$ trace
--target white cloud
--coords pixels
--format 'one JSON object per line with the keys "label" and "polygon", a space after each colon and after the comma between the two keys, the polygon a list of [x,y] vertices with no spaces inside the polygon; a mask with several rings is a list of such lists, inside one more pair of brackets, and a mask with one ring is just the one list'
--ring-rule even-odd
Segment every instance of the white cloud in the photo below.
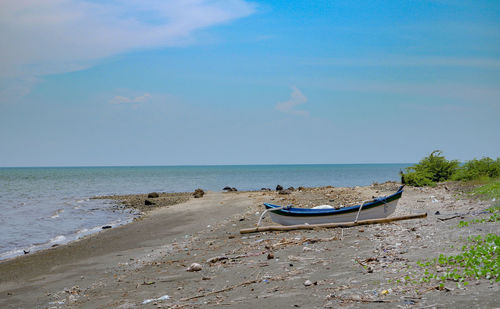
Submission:
{"label": "white cloud", "polygon": [[[224,23],[253,14],[255,9],[254,5],[243,0],[125,0],[121,1],[49,0],[5,0],[0,3],[0,40],[2,44],[0,51],[0,81],[3,85],[14,79],[33,79],[41,75],[67,72],[89,67],[100,59],[136,49],[189,44],[193,42],[192,34],[197,30]],[[2,86],[0,92],[8,92],[12,90]]]}
{"label": "white cloud", "polygon": [[148,93],[142,94],[144,95],[134,97],[116,96],[113,97],[110,101],[111,104],[135,104],[144,103],[150,100],[152,96]]}
{"label": "white cloud", "polygon": [[309,113],[307,111],[299,110],[296,109],[297,106],[306,103],[308,99],[301,92],[298,88],[294,87],[292,87],[292,92],[288,101],[278,103],[275,108],[279,111],[290,114],[302,116],[309,116]]}

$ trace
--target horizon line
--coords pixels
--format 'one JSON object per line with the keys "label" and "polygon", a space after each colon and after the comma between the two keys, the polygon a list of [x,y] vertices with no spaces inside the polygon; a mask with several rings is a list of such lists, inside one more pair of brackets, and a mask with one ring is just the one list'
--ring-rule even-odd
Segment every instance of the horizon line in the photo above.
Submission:
{"label": "horizon line", "polygon": [[48,165],[30,166],[0,166],[1,169],[8,168],[98,168],[121,167],[199,167],[232,166],[289,166],[312,165],[310,166],[319,165],[354,165],[393,164],[417,164],[414,162],[386,162],[382,163],[377,163],[286,163],[274,164],[270,163],[250,164],[189,164],[167,165],[58,165],[52,166]]}

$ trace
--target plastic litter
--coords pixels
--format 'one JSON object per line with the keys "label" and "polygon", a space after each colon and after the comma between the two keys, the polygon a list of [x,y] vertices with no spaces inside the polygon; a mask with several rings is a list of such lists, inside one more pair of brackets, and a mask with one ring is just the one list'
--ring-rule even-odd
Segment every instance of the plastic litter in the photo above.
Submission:
{"label": "plastic litter", "polygon": [[145,304],[148,304],[152,302],[160,301],[164,301],[170,299],[170,296],[169,295],[165,295],[158,298],[148,299],[147,299],[142,302],[143,306]]}

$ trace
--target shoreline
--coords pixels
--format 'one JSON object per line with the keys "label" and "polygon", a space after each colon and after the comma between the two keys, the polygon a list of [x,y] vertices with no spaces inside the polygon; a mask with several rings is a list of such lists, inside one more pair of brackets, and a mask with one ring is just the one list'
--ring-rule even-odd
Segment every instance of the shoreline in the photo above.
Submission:
{"label": "shoreline", "polygon": [[[338,230],[305,231],[284,233],[265,233],[247,236],[238,235],[239,229],[254,226],[264,201],[302,205],[334,200],[340,203],[377,194],[384,195],[391,192],[395,184],[386,184],[349,188],[320,187],[294,191],[289,194],[280,194],[274,191],[234,192],[209,192],[202,198],[192,198],[182,203],[152,210],[139,220],[94,234],[74,242],[9,260],[0,261],[0,307],[108,307],[133,308],[148,299],[157,299],[163,295],[169,295],[170,301],[152,301],[159,307],[187,307],[194,308],[224,304],[233,307],[250,307],[257,304],[276,305],[286,304],[304,306],[306,300],[315,307],[323,307],[330,302],[335,306],[356,304],[360,306],[370,305],[362,291],[368,289],[380,291],[392,285],[380,279],[392,276],[390,270],[400,270],[405,263],[419,257],[433,256],[445,244],[457,244],[459,236],[456,231],[445,228],[455,226],[460,218],[442,221],[434,213],[438,208],[443,216],[485,209],[490,203],[455,196],[460,192],[440,186],[436,188],[407,188],[397,211],[398,215],[424,210],[430,214],[428,219],[407,221],[395,224],[378,225]],[[371,266],[374,271],[370,274],[352,260],[352,254],[366,259],[377,251],[391,247],[399,248],[394,260],[377,263],[387,264],[385,269],[376,263]],[[448,295],[438,291],[427,294],[428,300],[415,300],[420,305],[429,304],[439,296],[447,305],[465,301],[454,292]],[[468,292],[481,298],[482,305],[493,303],[498,284],[482,290],[473,285]],[[410,292],[393,287],[391,295],[370,298],[383,300],[382,307],[392,305],[401,296],[416,296]],[[201,272],[186,272],[186,268],[195,261],[203,266]],[[337,298],[327,297],[332,289],[342,287]],[[210,257],[236,257],[208,263]],[[306,279],[317,283],[308,288],[303,285]],[[310,298],[310,289],[322,297],[315,299]],[[493,231],[498,231],[498,224],[486,226]],[[226,292],[209,293],[233,286]],[[191,299],[187,297],[210,294]],[[285,292],[286,298],[278,297]],[[264,220],[269,225],[269,217]]]}
{"label": "shoreline", "polygon": [[[43,243],[36,244],[32,244],[28,247],[21,247],[12,249],[1,254],[0,263],[22,256],[33,254],[40,251],[48,250],[82,240],[92,235],[108,229],[115,228],[129,224],[136,220],[140,220],[146,213],[158,208],[166,207],[186,202],[193,194],[189,192],[175,192],[173,193],[161,192],[158,198],[152,199],[156,203],[148,206],[144,205],[144,200],[148,198],[146,194],[106,195],[89,197],[88,200],[97,200],[110,201],[114,204],[110,208],[114,211],[118,210],[121,211],[131,210],[137,213],[131,213],[128,219],[122,219],[95,226],[82,229],[70,234],[58,235],[50,239]],[[26,251],[29,253],[22,253]]]}

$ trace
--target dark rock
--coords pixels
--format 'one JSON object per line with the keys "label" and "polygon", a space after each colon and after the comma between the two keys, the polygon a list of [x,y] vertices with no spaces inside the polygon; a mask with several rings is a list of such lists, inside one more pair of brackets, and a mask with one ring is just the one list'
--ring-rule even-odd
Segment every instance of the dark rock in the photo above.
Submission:
{"label": "dark rock", "polygon": [[271,252],[269,252],[267,256],[268,261],[270,259],[274,259],[274,254]]}
{"label": "dark rock", "polygon": [[271,191],[271,189],[269,188],[261,188],[261,191]]}
{"label": "dark rock", "polygon": [[148,198],[158,198],[159,196],[160,195],[156,192],[153,192],[148,194]]}
{"label": "dark rock", "polygon": [[436,210],[435,215],[440,215],[440,213],[441,212],[437,211]]}
{"label": "dark rock", "polygon": [[276,191],[280,191],[284,189],[283,188],[281,185],[277,185],[276,187]]}
{"label": "dark rock", "polygon": [[199,188],[195,190],[193,194],[194,198],[199,198],[203,197],[205,193],[204,190],[203,190]]}
{"label": "dark rock", "polygon": [[228,186],[227,186],[223,188],[223,191],[232,191],[232,188]]}
{"label": "dark rock", "polygon": [[102,229],[109,229],[113,227],[109,225],[108,225],[104,226],[103,225]]}
{"label": "dark rock", "polygon": [[28,250],[23,250],[24,254],[28,254],[31,252]]}
{"label": "dark rock", "polygon": [[280,194],[284,195],[291,194],[291,191],[287,189],[288,190],[280,190],[279,193]]}
{"label": "dark rock", "polygon": [[301,186],[300,186],[296,189],[300,191],[306,190],[305,189],[305,188]]}
{"label": "dark rock", "polygon": [[145,200],[144,205],[154,205],[156,204],[148,200]]}
{"label": "dark rock", "polygon": [[296,189],[294,187],[290,187],[286,190],[293,191]]}
{"label": "dark rock", "polygon": [[238,191],[234,186],[232,189],[233,193],[234,192]]}

